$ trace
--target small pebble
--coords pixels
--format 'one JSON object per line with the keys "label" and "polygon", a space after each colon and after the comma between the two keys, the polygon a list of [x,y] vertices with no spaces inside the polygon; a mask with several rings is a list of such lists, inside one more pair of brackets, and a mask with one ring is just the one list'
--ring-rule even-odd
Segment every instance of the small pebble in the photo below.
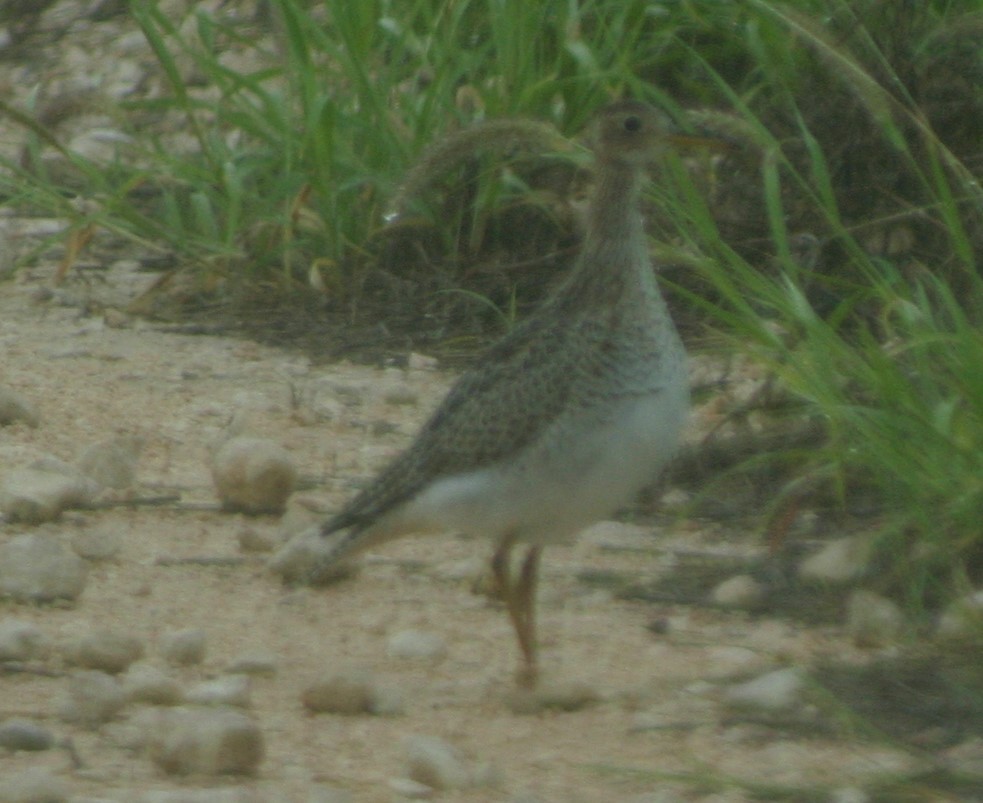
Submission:
{"label": "small pebble", "polygon": [[14,537],[0,546],[0,596],[10,596],[19,601],[43,602],[61,598],[75,599],[83,592],[88,572],[85,561],[76,554],[57,536],[38,534],[22,534]]}
{"label": "small pebble", "polygon": [[128,700],[132,702],[153,705],[171,706],[179,704],[183,699],[183,694],[180,686],[177,681],[155,666],[145,663],[134,663],[128,669],[122,680],[123,688]]}
{"label": "small pebble", "polygon": [[283,512],[288,499],[295,489],[297,474],[291,455],[282,447],[268,439],[244,436],[236,436],[225,442],[215,453],[212,463],[212,477],[223,509],[254,514],[268,513],[279,514]]}
{"label": "small pebble", "polygon": [[460,751],[442,739],[426,736],[414,735],[406,739],[405,746],[408,778],[436,790],[462,789],[471,786],[473,782],[472,775]]}
{"label": "small pebble", "polygon": [[40,422],[40,417],[35,406],[21,395],[9,387],[0,385],[0,426],[4,426],[18,422],[22,422],[32,428],[37,427]]}
{"label": "small pebble", "polygon": [[69,791],[64,781],[47,770],[39,767],[33,767],[18,772],[16,771],[0,779],[0,803],[65,803],[69,798]]}
{"label": "small pebble", "polygon": [[971,643],[976,643],[983,628],[983,589],[966,595],[954,601],[947,606],[939,619],[936,631],[937,636],[944,640],[959,641],[965,640]]}
{"label": "small pebble", "polygon": [[205,657],[207,648],[207,637],[205,631],[199,628],[186,628],[164,634],[160,641],[159,649],[164,658],[172,664],[188,666],[202,663]]}
{"label": "small pebble", "polygon": [[748,575],[737,575],[724,581],[714,588],[711,594],[712,602],[722,606],[745,609],[755,608],[761,601],[765,591],[755,579]]}
{"label": "small pebble", "polygon": [[146,792],[137,798],[137,803],[269,803],[270,798],[254,790],[241,788],[217,788],[166,790],[155,790]]}
{"label": "small pebble", "polygon": [[82,452],[76,462],[80,472],[103,488],[110,488],[120,490],[133,486],[135,482],[137,465],[144,443],[143,437],[132,435],[123,435],[89,445]]}
{"label": "small pebble", "polygon": [[427,800],[435,797],[435,791],[432,787],[411,778],[403,777],[393,778],[388,780],[388,785],[392,791],[402,799],[415,800]]}
{"label": "small pebble", "polygon": [[26,661],[39,656],[45,651],[46,641],[40,629],[33,624],[14,619],[0,620],[0,662],[7,661]]}
{"label": "small pebble", "polygon": [[239,710],[216,708],[181,707],[162,710],[160,716],[147,734],[148,751],[153,761],[168,775],[186,775],[196,773],[211,775],[255,773],[264,756],[265,750],[261,730],[251,718]]}
{"label": "small pebble", "polygon": [[281,577],[284,583],[295,585],[328,585],[350,577],[358,573],[357,564],[351,562],[331,563],[326,559],[333,549],[331,539],[322,537],[316,528],[298,534],[285,543],[269,560],[267,565],[271,572]]}
{"label": "small pebble", "polygon": [[574,712],[598,703],[601,697],[597,690],[582,682],[552,682],[544,678],[533,688],[515,688],[506,695],[506,705],[513,713],[523,715],[533,715],[548,710]]}
{"label": "small pebble", "polygon": [[265,532],[248,525],[240,529],[237,535],[237,539],[240,551],[252,553],[262,552],[266,553],[271,552],[278,546],[279,540],[275,534],[271,532]]}
{"label": "small pebble", "polygon": [[873,548],[870,538],[854,536],[834,540],[826,544],[819,552],[806,558],[799,566],[799,574],[803,579],[828,583],[845,583],[858,578],[866,572]]}
{"label": "small pebble", "polygon": [[116,716],[125,705],[126,697],[121,684],[109,674],[93,670],[75,672],[68,680],[67,697],[59,711],[62,720],[87,727],[94,728]]}
{"label": "small pebble", "polygon": [[17,718],[12,718],[0,723],[0,747],[13,752],[20,751],[41,751],[49,749],[54,745],[54,737],[51,732],[39,725],[29,720]]}
{"label": "small pebble", "polygon": [[106,525],[100,525],[90,529],[83,529],[74,533],[71,539],[71,548],[82,558],[92,561],[101,561],[110,559],[118,555],[122,547],[123,537],[120,530]]}
{"label": "small pebble", "polygon": [[197,684],[186,693],[186,701],[193,704],[215,706],[221,705],[242,708],[248,708],[250,704],[250,681],[247,676],[239,674],[224,676]]}
{"label": "small pebble", "polygon": [[446,642],[439,634],[427,631],[409,629],[397,632],[388,639],[387,646],[387,653],[392,657],[404,659],[421,659],[436,660],[445,657],[447,650]]}
{"label": "small pebble", "polygon": [[803,695],[805,688],[805,681],[801,672],[794,668],[786,668],[772,671],[746,682],[732,686],[725,695],[725,701],[733,707],[770,712],[788,711],[795,708],[803,702]]}
{"label": "small pebble", "polygon": [[68,645],[65,651],[65,659],[77,665],[111,674],[117,674],[122,672],[144,655],[144,645],[136,636],[106,629],[101,629],[84,634],[75,644]]}
{"label": "small pebble", "polygon": [[277,660],[274,654],[266,652],[256,652],[242,655],[234,659],[226,668],[226,672],[230,674],[240,674],[256,676],[274,676],[277,671]]}
{"label": "small pebble", "polygon": [[900,609],[893,601],[872,592],[864,590],[856,590],[851,593],[847,603],[846,628],[854,643],[861,647],[880,647],[895,642],[904,627],[904,617]]}
{"label": "small pebble", "polygon": [[311,713],[329,713],[347,715],[353,715],[375,713],[377,693],[374,679],[369,674],[353,671],[330,675],[308,686],[301,694],[301,702]]}

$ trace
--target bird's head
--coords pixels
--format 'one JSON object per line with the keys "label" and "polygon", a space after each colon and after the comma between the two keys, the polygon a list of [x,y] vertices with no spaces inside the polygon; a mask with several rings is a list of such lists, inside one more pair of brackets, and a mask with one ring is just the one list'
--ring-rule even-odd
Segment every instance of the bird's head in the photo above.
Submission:
{"label": "bird's head", "polygon": [[632,166],[640,166],[649,163],[661,153],[672,149],[682,151],[704,148],[721,151],[729,146],[726,142],[717,138],[683,134],[665,113],[643,102],[631,100],[622,100],[611,104],[603,109],[598,116],[593,141],[595,152],[600,159]]}

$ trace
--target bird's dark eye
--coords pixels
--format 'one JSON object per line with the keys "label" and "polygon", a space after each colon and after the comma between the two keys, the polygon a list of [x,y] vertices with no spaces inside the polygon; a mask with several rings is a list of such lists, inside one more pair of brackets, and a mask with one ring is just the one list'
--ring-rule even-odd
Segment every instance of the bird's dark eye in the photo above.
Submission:
{"label": "bird's dark eye", "polygon": [[641,118],[634,115],[632,115],[625,118],[623,122],[624,131],[631,133],[637,132],[641,129],[643,124]]}

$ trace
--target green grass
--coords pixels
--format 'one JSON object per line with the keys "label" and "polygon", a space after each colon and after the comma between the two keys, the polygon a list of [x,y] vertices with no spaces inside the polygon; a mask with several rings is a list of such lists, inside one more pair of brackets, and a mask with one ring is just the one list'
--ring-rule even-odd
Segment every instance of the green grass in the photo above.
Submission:
{"label": "green grass", "polygon": [[[421,240],[386,262],[386,216],[405,176],[429,143],[480,118],[535,117],[572,137],[604,101],[626,93],[663,105],[683,119],[682,109],[712,109],[702,118],[731,132],[742,148],[719,165],[712,186],[694,186],[689,166],[671,161],[654,192],[659,228],[694,270],[674,290],[714,341],[751,356],[774,372],[796,401],[795,415],[825,421],[829,443],[812,453],[778,456],[792,471],[785,495],[795,495],[797,477],[819,477],[846,509],[857,486],[876,495],[880,512],[872,522],[890,587],[917,611],[979,584],[983,548],[983,346],[979,262],[983,246],[983,197],[979,185],[983,123],[983,60],[977,43],[982,24],[974,3],[939,0],[914,7],[877,0],[725,3],[585,0],[543,6],[518,0],[424,0],[367,2],[271,0],[267,17],[255,20],[194,10],[189,20],[168,19],[148,0],[129,6],[156,57],[163,94],[125,101],[114,112],[134,143],[107,165],[71,152],[28,109],[2,108],[26,136],[25,158],[0,168],[2,203],[66,218],[77,232],[93,226],[174,254],[181,265],[224,278],[229,288],[271,287],[316,295],[308,280],[314,266],[331,312],[350,310],[373,272],[400,272],[432,301],[490,311],[495,326],[506,326],[527,308],[522,274],[503,276],[497,294],[470,283],[474,265],[507,261],[508,214],[549,207],[521,165],[503,169],[500,155],[466,163],[415,199]],[[820,266],[797,265],[793,237],[807,231],[823,245]],[[70,169],[54,175],[41,157],[58,152]],[[246,55],[249,69],[228,67],[228,51]],[[562,246],[562,235],[548,235],[542,248]]]}

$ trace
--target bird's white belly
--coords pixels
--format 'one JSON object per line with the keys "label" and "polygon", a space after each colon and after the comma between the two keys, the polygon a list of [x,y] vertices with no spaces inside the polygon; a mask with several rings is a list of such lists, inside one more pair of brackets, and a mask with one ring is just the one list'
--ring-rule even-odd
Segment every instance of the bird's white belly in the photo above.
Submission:
{"label": "bird's white belly", "polygon": [[684,382],[678,391],[664,389],[651,395],[627,397],[613,407],[606,407],[603,421],[588,410],[559,419],[535,445],[510,462],[437,480],[405,507],[400,518],[413,529],[452,529],[498,539],[510,534],[530,543],[547,544],[567,540],[585,527],[614,513],[655,477],[673,455],[687,415],[688,397]]}

